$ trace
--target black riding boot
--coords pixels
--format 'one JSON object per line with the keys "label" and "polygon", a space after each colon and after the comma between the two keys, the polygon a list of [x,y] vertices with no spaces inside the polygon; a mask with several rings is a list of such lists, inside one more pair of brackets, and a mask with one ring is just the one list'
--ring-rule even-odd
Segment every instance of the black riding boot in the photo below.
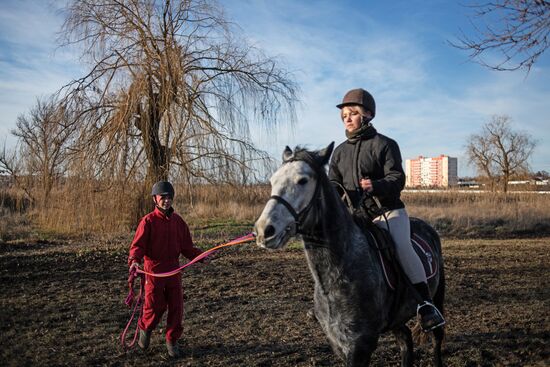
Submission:
{"label": "black riding boot", "polygon": [[440,311],[436,307],[433,303],[432,299],[430,295],[427,283],[422,282],[422,283],[413,284],[414,289],[415,289],[423,301],[417,305],[417,314],[419,314],[421,319],[421,326],[424,332],[428,332],[437,328],[444,325],[445,321]]}

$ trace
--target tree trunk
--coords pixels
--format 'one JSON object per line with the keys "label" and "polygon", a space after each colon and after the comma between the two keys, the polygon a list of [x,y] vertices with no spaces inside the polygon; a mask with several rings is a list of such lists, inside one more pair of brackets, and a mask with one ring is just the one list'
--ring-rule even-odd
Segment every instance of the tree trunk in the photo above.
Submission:
{"label": "tree trunk", "polygon": [[151,184],[159,181],[168,179],[169,167],[168,154],[165,146],[162,145],[160,137],[160,124],[163,113],[159,107],[158,102],[158,94],[152,93],[148,105],[148,109],[144,111],[143,108],[139,107],[139,118],[136,125],[141,132],[141,136],[143,143],[148,163],[147,172],[147,182]]}

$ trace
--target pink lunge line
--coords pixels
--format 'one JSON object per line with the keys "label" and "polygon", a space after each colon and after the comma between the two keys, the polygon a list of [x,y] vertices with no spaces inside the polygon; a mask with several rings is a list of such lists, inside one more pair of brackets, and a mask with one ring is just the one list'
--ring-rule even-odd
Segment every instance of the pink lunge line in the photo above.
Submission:
{"label": "pink lunge line", "polygon": [[155,277],[169,277],[174,275],[178,273],[187,267],[192,265],[197,262],[203,259],[212,253],[224,247],[227,247],[253,241],[255,237],[255,233],[250,233],[246,235],[238,238],[231,241],[214,247],[204,252],[196,257],[191,261],[184,265],[176,269],[169,272],[161,273],[150,273],[140,269],[137,269],[137,273],[140,273]]}

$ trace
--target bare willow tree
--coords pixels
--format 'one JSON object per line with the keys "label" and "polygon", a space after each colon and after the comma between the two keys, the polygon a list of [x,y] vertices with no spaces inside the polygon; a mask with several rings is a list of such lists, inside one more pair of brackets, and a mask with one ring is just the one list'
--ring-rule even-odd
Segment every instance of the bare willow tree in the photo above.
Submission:
{"label": "bare willow tree", "polygon": [[[478,3],[470,6],[475,12],[471,20],[475,35],[471,38],[463,31],[457,42],[451,43],[456,47],[469,51],[471,59],[485,66],[495,70],[515,70],[523,68],[529,71],[542,54],[550,47],[550,1],[536,0],[496,0],[491,2]],[[503,56],[492,62],[493,57],[485,58],[493,51],[497,51]]]}
{"label": "bare willow tree", "polygon": [[38,202],[43,209],[47,204],[53,187],[64,175],[68,166],[68,156],[69,148],[75,136],[75,128],[70,123],[74,118],[67,108],[54,97],[50,97],[46,99],[37,99],[36,105],[26,114],[19,115],[16,122],[16,127],[11,133],[18,138],[18,146],[10,154],[4,149],[0,157],[0,166],[11,175],[18,185],[29,197],[33,203]]}
{"label": "bare willow tree", "polygon": [[75,107],[81,111],[81,117],[74,122],[81,128],[80,151],[93,150],[87,154],[96,158],[99,172],[116,161],[127,173],[136,172],[145,164],[148,182],[167,178],[169,174],[181,174],[189,181],[227,181],[252,174],[258,166],[269,162],[269,157],[251,142],[249,129],[252,123],[262,123],[265,128],[276,128],[279,123],[294,123],[297,85],[276,59],[268,57],[239,37],[237,28],[227,21],[221,9],[211,0],[80,0],[69,2],[61,35],[61,45],[83,46],[82,57],[92,66],[88,74],[64,87]]}
{"label": "bare willow tree", "polygon": [[536,141],[528,134],[524,132],[513,131],[510,126],[512,120],[507,116],[493,116],[491,121],[484,125],[480,134],[474,134],[470,136],[466,149],[471,164],[475,165],[480,174],[488,178],[493,189],[499,181],[504,192],[508,191],[508,182],[512,176],[527,173],[529,169],[528,161],[536,145]]}

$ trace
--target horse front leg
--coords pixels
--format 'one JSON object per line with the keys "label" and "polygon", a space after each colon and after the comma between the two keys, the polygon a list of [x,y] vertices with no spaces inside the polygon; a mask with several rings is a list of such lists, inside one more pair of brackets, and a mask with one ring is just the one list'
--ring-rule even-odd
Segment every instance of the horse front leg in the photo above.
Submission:
{"label": "horse front leg", "polygon": [[401,362],[401,367],[406,367],[413,366],[414,355],[413,350],[413,344],[411,331],[406,325],[402,325],[392,331],[398,342],[400,348]]}
{"label": "horse front leg", "polygon": [[442,327],[435,329],[433,332],[434,337],[433,338],[433,346],[434,362],[434,366],[438,367],[442,367],[443,365],[441,348],[445,333],[445,331],[443,327]]}
{"label": "horse front leg", "polygon": [[364,367],[369,366],[372,354],[375,350],[377,346],[379,336],[364,336],[359,338],[350,350],[350,351],[346,358],[346,367]]}

